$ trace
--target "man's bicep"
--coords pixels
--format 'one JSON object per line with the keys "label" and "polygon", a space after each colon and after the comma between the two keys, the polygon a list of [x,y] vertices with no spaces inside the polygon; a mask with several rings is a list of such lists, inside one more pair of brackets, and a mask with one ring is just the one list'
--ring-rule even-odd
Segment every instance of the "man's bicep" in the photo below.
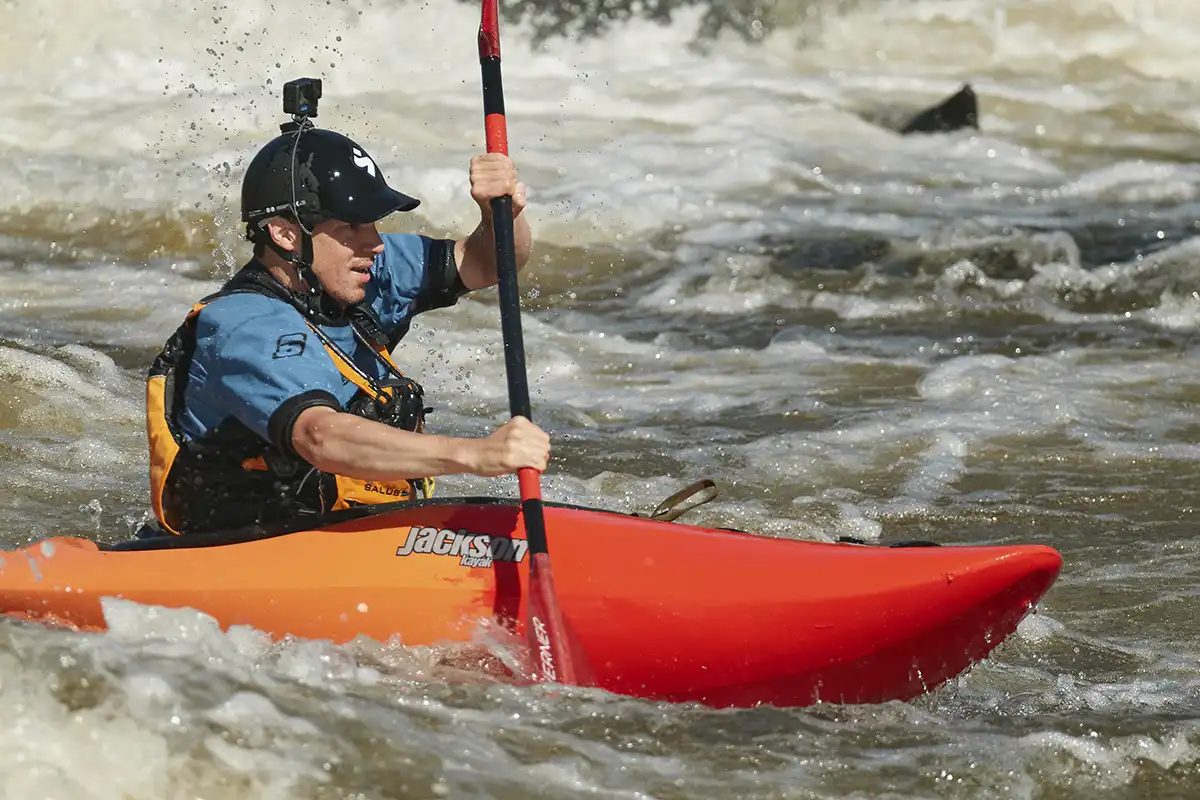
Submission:
{"label": "man's bicep", "polygon": [[303,442],[312,443],[311,429],[301,425],[302,418],[317,419],[317,414],[305,414],[310,410],[316,408],[332,411],[341,410],[341,406],[334,395],[324,390],[317,389],[308,391],[285,400],[271,415],[268,424],[268,437],[272,444],[282,452],[309,460],[311,447],[305,447]]}
{"label": "man's bicep", "polygon": [[285,451],[297,455],[311,464],[316,464],[322,451],[322,443],[329,437],[321,435],[327,431],[329,423],[328,414],[337,412],[336,408],[327,407],[321,403],[311,403],[304,405],[299,404],[287,409],[283,408],[275,415],[287,424],[287,432],[281,432],[281,438],[286,435],[286,444]]}

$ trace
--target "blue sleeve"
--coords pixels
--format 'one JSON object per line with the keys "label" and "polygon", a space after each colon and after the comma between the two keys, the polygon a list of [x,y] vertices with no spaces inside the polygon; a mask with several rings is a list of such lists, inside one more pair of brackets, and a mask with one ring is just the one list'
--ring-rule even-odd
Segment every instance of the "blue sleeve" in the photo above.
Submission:
{"label": "blue sleeve", "polygon": [[454,253],[454,241],[412,234],[383,234],[384,251],[377,256],[373,272],[374,296],[368,294],[368,300],[394,346],[407,331],[413,316],[428,310],[452,306],[467,291],[458,274]]}
{"label": "blue sleeve", "polygon": [[[185,406],[202,426],[209,430],[232,416],[260,437],[291,452],[291,426],[301,410],[315,404],[341,408],[337,395],[344,381],[320,341],[295,310],[276,301],[253,295],[233,295],[214,302],[198,314],[196,348],[189,374]],[[280,410],[291,411],[290,418],[281,418]]]}

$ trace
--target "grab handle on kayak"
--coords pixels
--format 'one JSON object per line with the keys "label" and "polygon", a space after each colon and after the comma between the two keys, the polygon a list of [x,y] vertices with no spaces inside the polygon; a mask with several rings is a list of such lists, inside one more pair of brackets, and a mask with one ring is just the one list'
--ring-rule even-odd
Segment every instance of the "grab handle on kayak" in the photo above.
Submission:
{"label": "grab handle on kayak", "polygon": [[714,481],[707,479],[702,479],[685,487],[664,500],[649,514],[650,518],[659,521],[672,521],[689,511],[714,499],[718,494],[718,490]]}

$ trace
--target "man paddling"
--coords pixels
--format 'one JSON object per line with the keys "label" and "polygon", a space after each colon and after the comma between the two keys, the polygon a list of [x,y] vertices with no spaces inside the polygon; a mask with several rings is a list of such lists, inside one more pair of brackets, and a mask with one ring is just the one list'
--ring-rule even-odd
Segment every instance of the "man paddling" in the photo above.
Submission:
{"label": "man paddling", "polygon": [[528,419],[515,416],[484,438],[459,438],[425,434],[423,389],[394,364],[389,354],[407,332],[415,314],[454,305],[462,295],[497,283],[490,201],[511,194],[518,268],[528,261],[531,243],[524,188],[509,157],[501,154],[475,155],[470,163],[471,196],[481,210],[481,222],[469,235],[452,241],[411,234],[378,234],[376,223],[391,213],[415,209],[420,201],[391,188],[367,151],[345,136],[312,126],[321,82],[303,78],[285,85],[284,108],[294,118],[250,162],[242,186],[241,209],[255,255],[221,290],[198,303],[155,360],[147,383],[147,410],[152,504],[159,524],[170,532],[193,533],[295,521],[355,505],[409,500],[430,494],[431,477],[445,474],[505,475],[526,467],[544,471],[549,457],[549,436]]}

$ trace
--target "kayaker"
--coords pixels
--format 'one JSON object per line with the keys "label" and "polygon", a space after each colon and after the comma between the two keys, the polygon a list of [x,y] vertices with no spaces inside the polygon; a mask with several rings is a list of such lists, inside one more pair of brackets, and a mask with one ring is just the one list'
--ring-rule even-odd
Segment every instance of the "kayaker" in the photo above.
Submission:
{"label": "kayaker", "polygon": [[250,161],[241,188],[241,214],[255,254],[222,289],[198,302],[151,366],[146,392],[152,503],[158,524],[172,533],[195,533],[297,521],[334,509],[427,497],[433,476],[460,474],[500,476],[528,466],[544,472],[549,459],[549,437],[525,417],[514,417],[480,439],[443,436],[424,432],[425,408],[422,387],[399,369],[389,356],[418,313],[453,305],[465,294],[497,283],[489,201],[511,194],[518,266],[526,264],[532,243],[524,188],[508,155],[474,155],[469,166],[470,195],[482,214],[473,232],[456,240],[411,234],[379,234],[375,223],[394,212],[412,211],[420,201],[390,187],[374,159],[354,141],[299,116]]}

